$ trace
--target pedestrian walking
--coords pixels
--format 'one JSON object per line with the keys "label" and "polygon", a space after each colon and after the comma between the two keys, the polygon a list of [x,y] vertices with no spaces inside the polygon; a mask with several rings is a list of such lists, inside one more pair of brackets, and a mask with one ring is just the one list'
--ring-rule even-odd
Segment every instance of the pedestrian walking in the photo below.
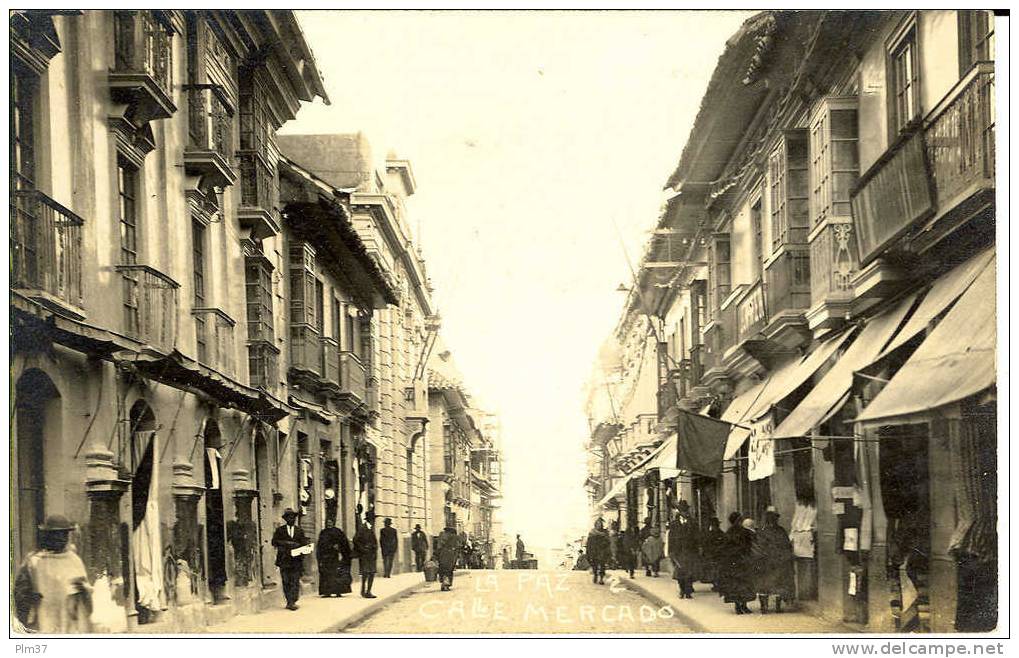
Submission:
{"label": "pedestrian walking", "polygon": [[371,592],[377,568],[378,544],[372,526],[375,520],[374,515],[369,515],[368,519],[359,526],[354,538],[354,554],[358,558],[359,570],[361,574],[361,597],[366,598],[378,598]]}
{"label": "pedestrian walking", "polygon": [[438,562],[438,573],[441,591],[449,591],[452,587],[454,572],[460,551],[460,540],[455,531],[452,527],[447,526],[437,538],[434,545],[436,562]]}
{"label": "pedestrian walking", "polygon": [[743,520],[749,521],[752,527],[752,520],[746,519],[738,512],[732,512],[728,518],[730,525],[725,534],[727,541],[719,563],[720,571],[720,588],[725,602],[734,604],[735,614],[747,614],[751,612],[746,604],[755,598],[751,553],[753,534],[751,530],[743,526]]}
{"label": "pedestrian walking", "polygon": [[622,570],[626,571],[632,580],[635,576],[635,570],[637,566],[638,556],[640,550],[639,537],[638,532],[636,528],[628,528],[620,534],[618,540],[618,554],[619,566]]}
{"label": "pedestrian walking", "polygon": [[384,572],[383,578],[390,578],[392,573],[393,565],[398,548],[398,534],[396,529],[392,527],[392,520],[389,518],[384,518],[384,525],[379,534],[379,544],[383,560]]}
{"label": "pedestrian walking", "polygon": [[785,529],[778,524],[779,514],[772,506],[765,512],[764,525],[753,535],[752,555],[757,571],[756,587],[760,604],[760,614],[766,614],[769,609],[769,598],[775,596],[775,612],[781,612],[783,599],[788,602],[794,600],[793,581],[794,583],[793,552],[791,543]]}
{"label": "pedestrian walking", "polygon": [[612,522],[608,533],[609,537],[610,556],[607,565],[608,568],[617,568],[619,565],[619,534],[620,522],[617,520]]}
{"label": "pedestrian walking", "polygon": [[708,528],[704,531],[701,541],[702,573],[702,580],[712,583],[712,591],[720,592],[720,562],[725,551],[727,541],[725,533],[720,530],[718,518],[710,518],[708,522]]}
{"label": "pedestrian walking", "polygon": [[590,563],[588,559],[583,550],[580,550],[574,565],[574,570],[585,571],[590,568]]}
{"label": "pedestrian walking", "polygon": [[605,530],[603,519],[597,519],[593,528],[588,535],[586,545],[586,551],[591,567],[594,584],[604,584],[606,565],[611,556],[610,540],[608,534]]}
{"label": "pedestrian walking", "polygon": [[516,536],[516,545],[515,550],[516,554],[517,568],[522,568],[522,564],[525,558],[526,553],[525,548],[524,542],[522,541],[521,537],[518,533]]}
{"label": "pedestrian walking", "polygon": [[422,573],[426,559],[429,546],[427,536],[422,530],[420,524],[416,524],[414,530],[411,535],[411,546],[415,559],[415,570]]}
{"label": "pedestrian walking", "polygon": [[649,529],[647,536],[642,543],[641,550],[646,575],[655,577],[659,576],[661,560],[663,556],[663,544],[657,528],[653,527]]}
{"label": "pedestrian walking", "polygon": [[319,580],[319,595],[323,597],[340,597],[344,594],[351,592],[351,565],[352,551],[350,543],[342,529],[335,527],[335,518],[327,517],[325,522],[326,526],[319,535],[316,547],[316,556],[318,564]]}
{"label": "pedestrian walking", "polygon": [[693,599],[693,582],[699,560],[699,550],[698,533],[690,516],[689,505],[684,499],[677,504],[677,511],[669,528],[668,543],[668,554],[673,566],[673,577],[678,583],[680,598],[687,599]]}
{"label": "pedestrian walking", "polygon": [[14,585],[15,617],[25,630],[44,634],[91,633],[92,591],[83,562],[70,544],[70,535],[76,526],[62,515],[49,515],[38,529],[39,549],[29,554],[18,568]]}
{"label": "pedestrian walking", "polygon": [[298,610],[297,602],[300,594],[300,579],[303,573],[303,554],[299,552],[295,555],[295,550],[307,546],[308,542],[302,529],[296,526],[297,512],[291,508],[287,508],[282,515],[285,524],[276,528],[271,540],[271,545],[278,550],[275,564],[280,571],[283,593],[286,603],[286,610]]}

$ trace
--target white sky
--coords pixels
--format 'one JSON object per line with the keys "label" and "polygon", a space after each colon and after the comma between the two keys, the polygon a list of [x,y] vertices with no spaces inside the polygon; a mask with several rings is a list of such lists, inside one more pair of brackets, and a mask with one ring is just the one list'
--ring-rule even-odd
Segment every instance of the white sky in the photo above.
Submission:
{"label": "white sky", "polygon": [[297,14],[325,78],[332,105],[305,106],[283,133],[366,132],[377,158],[391,148],[412,163],[420,191],[407,202],[412,228],[418,228],[443,323],[442,332],[474,396],[502,417],[505,471],[503,514],[507,534],[521,533],[530,547],[561,545],[564,530],[578,537],[588,523],[584,491],[586,423],[581,389],[600,344],[614,328],[625,296],[615,288],[632,279],[614,222],[635,265],[659,211],[662,187],[677,162],[718,55],[749,12],[312,12]]}

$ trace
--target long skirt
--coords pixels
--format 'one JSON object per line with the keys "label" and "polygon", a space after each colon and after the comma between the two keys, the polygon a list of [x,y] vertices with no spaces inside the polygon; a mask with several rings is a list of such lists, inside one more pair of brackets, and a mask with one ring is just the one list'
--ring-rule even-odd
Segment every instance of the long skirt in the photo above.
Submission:
{"label": "long skirt", "polygon": [[[346,592],[342,591],[341,580],[341,563],[337,560],[322,560],[320,559],[318,563],[319,587],[319,594],[323,596],[337,595],[350,592],[349,583]],[[349,581],[349,566],[347,569]]]}

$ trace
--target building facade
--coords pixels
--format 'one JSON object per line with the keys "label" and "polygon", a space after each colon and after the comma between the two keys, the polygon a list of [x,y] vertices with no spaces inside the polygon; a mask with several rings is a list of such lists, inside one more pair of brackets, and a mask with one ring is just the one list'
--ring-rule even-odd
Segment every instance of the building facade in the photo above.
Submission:
{"label": "building facade", "polygon": [[[676,497],[689,500],[700,522],[736,511],[758,519],[773,506],[794,540],[797,596],[806,607],[868,630],[977,631],[995,627],[997,611],[994,181],[994,23],[989,11],[764,12],[751,19],[730,39],[708,86],[680,163],[666,184],[664,205],[638,274],[639,297],[631,295],[626,314],[636,307],[654,325],[659,347],[659,447],[680,472],[670,485]],[[711,416],[730,424],[717,473],[692,473],[675,453],[686,439],[675,419],[686,411]]]}
{"label": "building facade", "polygon": [[[281,230],[274,132],[306,102],[326,95],[316,66],[292,12],[146,11],[16,12],[11,15],[11,192],[12,456],[13,561],[19,561],[35,547],[35,528],[47,514],[63,513],[81,525],[74,540],[96,585],[97,601],[113,628],[153,632],[194,629],[236,612],[258,608],[275,577],[265,558],[275,513],[298,503],[296,454],[280,429],[292,412],[283,395],[284,361],[278,358],[282,314],[281,255],[275,245]],[[265,259],[264,304],[255,319],[243,291],[252,252]],[[261,325],[265,334],[251,335],[252,325]]]}

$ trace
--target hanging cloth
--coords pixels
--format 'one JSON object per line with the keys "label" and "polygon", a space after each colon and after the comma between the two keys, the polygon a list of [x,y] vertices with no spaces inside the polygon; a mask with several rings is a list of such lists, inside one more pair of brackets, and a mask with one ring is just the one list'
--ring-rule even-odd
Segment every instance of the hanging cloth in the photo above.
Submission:
{"label": "hanging cloth", "polygon": [[220,465],[222,457],[217,448],[206,448],[206,456],[210,470],[210,483],[208,488],[212,490],[221,490],[221,480]]}

